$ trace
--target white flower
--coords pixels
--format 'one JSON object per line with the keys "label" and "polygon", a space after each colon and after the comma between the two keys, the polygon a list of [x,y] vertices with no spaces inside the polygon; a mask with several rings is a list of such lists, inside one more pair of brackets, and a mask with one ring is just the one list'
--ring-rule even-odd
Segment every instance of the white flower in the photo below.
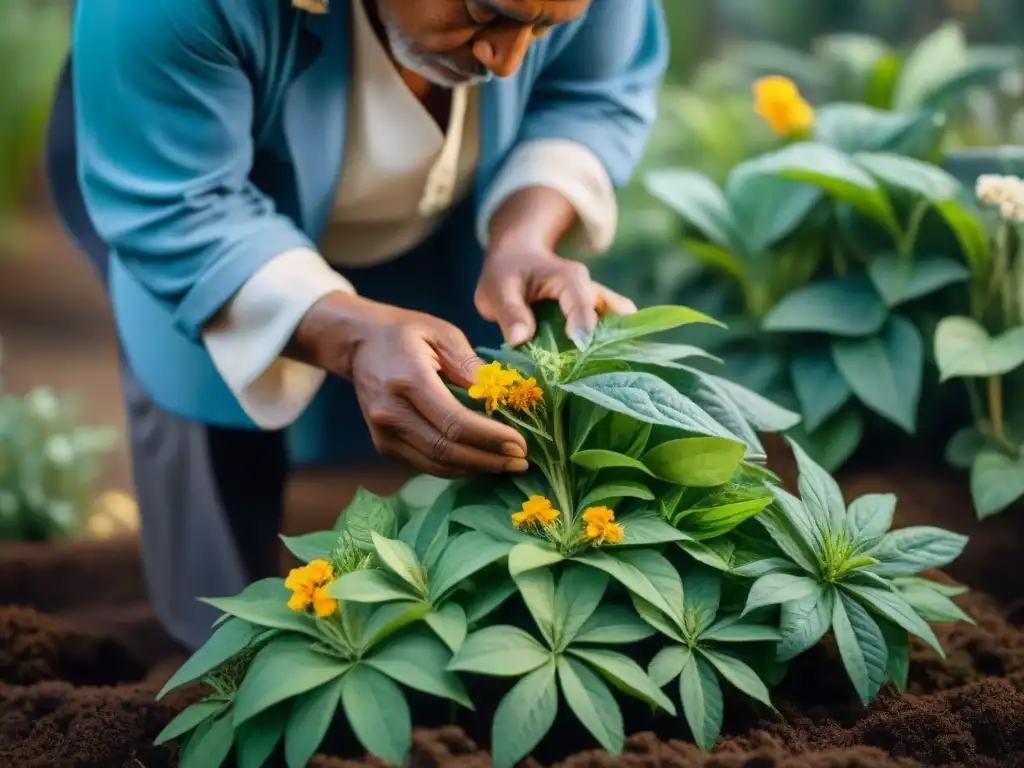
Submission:
{"label": "white flower", "polygon": [[1024,180],[1014,176],[990,175],[979,176],[976,186],[976,195],[982,203],[993,206],[998,207],[1001,216],[1006,222],[1024,223]]}
{"label": "white flower", "polygon": [[326,14],[329,9],[329,0],[292,0],[292,6],[298,9],[313,14]]}

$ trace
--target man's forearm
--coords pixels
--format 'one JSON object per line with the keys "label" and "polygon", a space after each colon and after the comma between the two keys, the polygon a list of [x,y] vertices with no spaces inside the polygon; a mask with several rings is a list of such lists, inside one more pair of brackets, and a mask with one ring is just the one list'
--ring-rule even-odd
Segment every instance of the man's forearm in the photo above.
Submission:
{"label": "man's forearm", "polygon": [[490,229],[490,244],[492,249],[511,243],[527,244],[554,250],[565,235],[571,230],[577,219],[576,209],[562,193],[548,187],[530,187],[519,191],[510,196],[498,209],[491,220]]}

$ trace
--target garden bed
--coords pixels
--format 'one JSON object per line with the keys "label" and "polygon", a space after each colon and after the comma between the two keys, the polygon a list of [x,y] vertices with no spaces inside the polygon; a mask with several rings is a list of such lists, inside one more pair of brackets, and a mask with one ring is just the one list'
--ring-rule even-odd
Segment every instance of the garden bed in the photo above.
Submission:
{"label": "garden bed", "polygon": [[[728,701],[724,735],[711,756],[669,733],[640,733],[631,738],[621,759],[590,751],[562,758],[565,766],[911,766],[968,765],[972,767],[1024,765],[1024,631],[1016,626],[1024,616],[1019,599],[1024,596],[1024,570],[1019,566],[1024,519],[1015,509],[980,524],[975,522],[962,479],[903,465],[881,470],[863,466],[842,473],[840,480],[848,499],[869,491],[893,491],[900,497],[896,525],[935,524],[973,536],[967,551],[950,569],[953,576],[976,590],[956,600],[978,625],[936,625],[936,632],[949,657],[944,662],[922,645],[915,643],[908,696],[884,692],[868,709],[859,705],[834,649],[827,643],[796,661],[774,697],[780,713],[772,716],[745,700]],[[162,635],[144,600],[136,545],[127,543],[8,546],[0,551],[0,764],[23,768],[158,768],[175,765],[174,747],[152,747],[152,740],[189,699],[187,690],[156,703],[153,696],[186,656]],[[459,728],[417,733],[412,766],[488,766],[487,753]],[[320,756],[314,765],[338,767],[356,763]],[[565,755],[573,746],[556,744],[549,751]]]}

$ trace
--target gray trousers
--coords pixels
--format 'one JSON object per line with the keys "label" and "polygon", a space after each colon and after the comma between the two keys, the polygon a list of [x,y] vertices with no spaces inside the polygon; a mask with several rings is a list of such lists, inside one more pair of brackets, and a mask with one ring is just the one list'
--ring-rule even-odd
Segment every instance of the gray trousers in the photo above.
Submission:
{"label": "gray trousers", "polygon": [[283,433],[220,429],[183,419],[161,409],[149,398],[126,365],[121,365],[134,482],[140,511],[142,559],[149,597],[158,618],[175,640],[194,650],[209,637],[218,612],[198,598],[236,595],[250,581],[277,574],[278,538],[288,464]]}

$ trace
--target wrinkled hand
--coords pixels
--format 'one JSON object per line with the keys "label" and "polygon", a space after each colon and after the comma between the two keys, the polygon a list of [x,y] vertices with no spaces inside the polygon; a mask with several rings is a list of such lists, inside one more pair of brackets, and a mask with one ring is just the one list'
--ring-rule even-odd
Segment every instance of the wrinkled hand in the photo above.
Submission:
{"label": "wrinkled hand", "polygon": [[378,452],[403,460],[420,471],[449,479],[473,472],[522,472],[527,469],[525,440],[514,429],[464,407],[444,385],[441,375],[457,386],[469,387],[481,362],[460,330],[436,317],[341,294],[331,294],[313,308],[297,330],[295,340],[305,359],[351,381]]}
{"label": "wrinkled hand", "polygon": [[530,305],[545,300],[557,300],[566,319],[566,335],[578,343],[583,343],[593,331],[599,314],[630,314],[637,310],[632,301],[593,281],[586,266],[579,262],[562,258],[541,243],[521,242],[506,242],[494,248],[487,254],[475,296],[476,307],[484,318],[498,323],[508,344],[518,346],[530,340],[536,331],[536,322]]}

